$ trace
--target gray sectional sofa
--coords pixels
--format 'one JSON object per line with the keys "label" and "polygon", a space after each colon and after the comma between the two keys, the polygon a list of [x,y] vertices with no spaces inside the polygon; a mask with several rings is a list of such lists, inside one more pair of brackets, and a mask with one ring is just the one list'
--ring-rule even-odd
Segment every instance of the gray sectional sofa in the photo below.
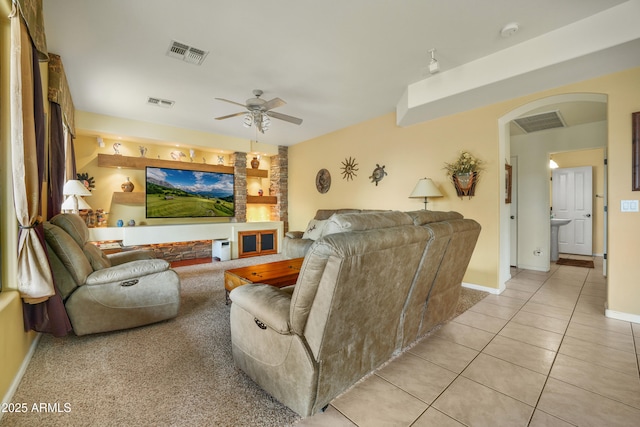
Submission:
{"label": "gray sectional sofa", "polygon": [[455,311],[464,275],[480,232],[480,224],[457,213],[421,211],[411,212],[388,211],[381,212],[337,213],[328,219],[320,236],[308,246],[298,280],[293,289],[280,289],[267,285],[255,284],[238,287],[229,295],[233,302],[230,315],[233,358],[236,364],[264,389],[284,404],[303,416],[312,415],[330,403],[335,397],[441,323],[447,321]]}

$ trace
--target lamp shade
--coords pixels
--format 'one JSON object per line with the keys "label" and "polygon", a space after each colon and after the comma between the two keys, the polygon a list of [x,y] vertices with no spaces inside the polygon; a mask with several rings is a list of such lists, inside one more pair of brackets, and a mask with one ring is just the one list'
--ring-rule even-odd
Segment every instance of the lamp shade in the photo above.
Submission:
{"label": "lamp shade", "polygon": [[[61,206],[62,210],[66,211],[89,210],[91,207],[82,197],[70,196],[65,199],[65,200]],[[77,205],[75,204],[77,199]]]}
{"label": "lamp shade", "polygon": [[442,194],[430,178],[423,178],[418,181],[411,194],[409,198],[438,197],[442,197]]}
{"label": "lamp shade", "polygon": [[68,196],[72,195],[81,196],[91,196],[92,194],[85,186],[81,181],[77,180],[70,180],[65,183],[63,190],[63,195]]}

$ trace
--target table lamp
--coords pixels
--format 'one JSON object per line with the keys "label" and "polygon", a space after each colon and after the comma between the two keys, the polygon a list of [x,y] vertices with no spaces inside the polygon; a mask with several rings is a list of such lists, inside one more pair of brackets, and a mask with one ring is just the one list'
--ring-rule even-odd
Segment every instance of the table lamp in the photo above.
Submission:
{"label": "table lamp", "polygon": [[63,203],[61,207],[63,211],[70,211],[73,213],[78,214],[80,209],[92,209],[83,198],[83,196],[91,196],[91,193],[80,180],[68,180],[63,187],[63,195],[68,197]]}
{"label": "table lamp", "polygon": [[421,178],[418,182],[411,193],[410,198],[424,198],[424,203],[425,205],[424,210],[427,210],[427,197],[442,197],[442,194],[430,178]]}

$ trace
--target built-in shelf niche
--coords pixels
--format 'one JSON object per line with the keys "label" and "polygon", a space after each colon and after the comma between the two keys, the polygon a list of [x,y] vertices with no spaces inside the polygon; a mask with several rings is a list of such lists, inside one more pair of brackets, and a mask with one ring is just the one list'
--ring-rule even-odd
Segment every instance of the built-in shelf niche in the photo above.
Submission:
{"label": "built-in shelf niche", "polygon": [[[234,173],[234,167],[221,165],[212,165],[204,163],[197,163],[129,156],[104,154],[98,153],[98,166],[116,168],[143,169],[148,166],[154,167],[173,168],[179,167],[180,169],[215,172],[230,173]],[[145,192],[114,192],[112,202],[120,204],[130,204],[137,205],[145,203]],[[247,196],[247,204],[277,204],[277,196]],[[246,177],[263,178],[268,178],[268,171],[263,169],[246,168]]]}
{"label": "built-in shelf niche", "polygon": [[127,168],[134,169],[144,169],[148,166],[166,168],[176,168],[188,170],[205,171],[211,172],[234,173],[234,166],[214,165],[204,163],[186,162],[170,160],[157,159],[142,157],[135,157],[127,156],[102,154],[98,153],[98,166],[101,167]]}
{"label": "built-in shelf niche", "polygon": [[145,192],[114,192],[112,198],[112,203],[134,205],[145,205]]}

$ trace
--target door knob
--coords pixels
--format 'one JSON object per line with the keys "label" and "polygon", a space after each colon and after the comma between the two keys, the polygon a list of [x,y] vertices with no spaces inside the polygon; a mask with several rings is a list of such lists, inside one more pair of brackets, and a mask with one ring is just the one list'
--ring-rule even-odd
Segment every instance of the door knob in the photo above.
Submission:
{"label": "door knob", "polygon": [[515,216],[511,215],[510,218],[511,219],[515,219]]}
{"label": "door knob", "polygon": [[591,214],[585,214],[585,217],[590,218],[591,216]]}

